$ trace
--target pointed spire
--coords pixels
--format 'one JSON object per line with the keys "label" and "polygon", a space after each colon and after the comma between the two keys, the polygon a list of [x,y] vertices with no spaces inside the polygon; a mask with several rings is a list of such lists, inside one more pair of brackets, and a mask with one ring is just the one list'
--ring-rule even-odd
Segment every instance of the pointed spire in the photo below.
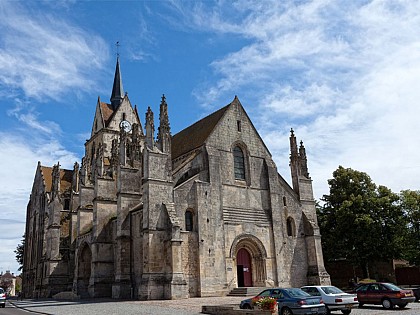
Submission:
{"label": "pointed spire", "polygon": [[171,152],[171,142],[170,127],[168,113],[168,105],[167,105],[165,96],[163,93],[160,108],[160,113],[159,117],[160,121],[160,125],[158,129],[157,141],[158,141],[159,148],[162,152],[169,153]]}
{"label": "pointed spire", "polygon": [[59,196],[60,188],[60,165],[58,161],[57,164],[53,165],[52,172],[52,189],[51,187],[52,198],[50,199],[54,199]]}
{"label": "pointed spire", "polygon": [[152,149],[154,146],[154,130],[155,132],[154,123],[154,116],[150,106],[149,106],[146,113],[146,126],[145,124],[146,132],[146,143],[148,147]]}
{"label": "pointed spire", "polygon": [[295,135],[293,129],[291,129],[290,132],[290,162],[289,164],[291,169],[292,185],[294,190],[299,194],[299,188],[298,181],[299,169],[298,171],[299,165],[299,160],[298,149]]}
{"label": "pointed spire", "polygon": [[122,101],[124,97],[124,93],[121,75],[120,71],[119,56],[117,56],[116,70],[115,71],[113,86],[111,98],[110,97],[111,104],[114,110],[119,106]]}
{"label": "pointed spire", "polygon": [[296,158],[298,154],[298,150],[297,146],[296,137],[295,137],[293,128],[291,128],[290,133],[290,143],[291,157],[292,159]]}
{"label": "pointed spire", "polygon": [[306,150],[303,144],[303,141],[300,141],[299,154],[299,159],[300,175],[302,175],[307,178],[310,178],[309,175],[307,164],[307,161]]}

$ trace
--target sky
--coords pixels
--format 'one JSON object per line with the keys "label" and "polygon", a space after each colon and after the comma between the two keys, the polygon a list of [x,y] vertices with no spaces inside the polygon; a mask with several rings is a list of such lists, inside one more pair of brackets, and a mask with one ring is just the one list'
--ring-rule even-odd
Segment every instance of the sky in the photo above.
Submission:
{"label": "sky", "polygon": [[84,155],[84,143],[89,137],[98,97],[109,103],[117,53],[119,53],[123,85],[133,105],[137,105],[143,125],[147,106],[157,114],[162,94],[166,95],[172,135],[229,103],[237,95],[271,153],[281,175],[290,183],[289,154],[289,135],[292,127],[298,140],[303,140],[307,152],[309,172],[313,182],[315,200],[329,193],[328,181],[339,165],[367,173],[377,185],[384,185],[396,192],[406,189],[418,190],[420,185],[420,152],[418,145],[420,105],[420,0],[368,1],[348,0],[216,1],[12,1],[2,0],[0,4],[0,159],[0,270],[19,273],[14,251],[21,241],[25,226],[26,210],[38,160],[46,167],[58,163],[69,170]]}

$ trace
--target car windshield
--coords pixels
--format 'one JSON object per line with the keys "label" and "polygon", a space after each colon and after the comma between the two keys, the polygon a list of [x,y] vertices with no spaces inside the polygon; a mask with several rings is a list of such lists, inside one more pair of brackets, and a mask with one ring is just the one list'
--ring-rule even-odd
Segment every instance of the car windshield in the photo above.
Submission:
{"label": "car windshield", "polygon": [[270,296],[271,292],[271,290],[265,290],[258,294],[259,297],[265,297]]}
{"label": "car windshield", "polygon": [[323,291],[327,294],[339,294],[344,292],[338,288],[334,286],[323,286],[325,287],[321,287],[322,291]]}
{"label": "car windshield", "polygon": [[395,291],[399,291],[402,289],[397,286],[391,283],[387,283],[385,284],[384,285],[384,286],[391,290]]}
{"label": "car windshield", "polygon": [[289,289],[285,289],[285,290],[290,297],[310,297],[311,295],[307,293],[300,289],[296,288],[291,288]]}

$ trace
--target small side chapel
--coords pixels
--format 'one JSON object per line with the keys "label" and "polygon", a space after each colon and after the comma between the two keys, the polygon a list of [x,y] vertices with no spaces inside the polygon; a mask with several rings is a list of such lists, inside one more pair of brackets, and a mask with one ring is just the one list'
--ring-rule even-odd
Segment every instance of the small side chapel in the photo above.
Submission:
{"label": "small side chapel", "polygon": [[232,102],[174,135],[171,135],[166,98],[162,95],[157,131],[153,111],[147,108],[143,127],[136,105],[133,107],[123,87],[118,57],[110,103],[103,102],[98,98],[90,137],[85,144],[85,153],[80,165],[76,161],[73,170],[62,169],[59,163],[51,167],[38,164],[27,209],[23,277],[23,297],[50,297],[61,292],[70,292],[81,297],[110,297],[118,299],[173,299],[225,295],[235,288],[246,287],[296,287],[308,284],[330,284],[330,278],[324,267],[320,236],[311,181],[308,171],[306,153],[302,141],[298,147],[293,129],[290,135],[290,153],[291,185],[279,174],[271,155],[237,97]]}

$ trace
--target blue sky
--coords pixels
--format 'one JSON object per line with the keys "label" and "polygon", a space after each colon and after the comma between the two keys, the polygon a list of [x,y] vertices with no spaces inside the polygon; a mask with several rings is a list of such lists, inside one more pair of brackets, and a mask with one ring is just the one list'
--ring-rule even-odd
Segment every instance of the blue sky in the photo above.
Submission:
{"label": "blue sky", "polygon": [[173,134],[232,101],[237,95],[272,154],[281,175],[290,182],[288,135],[292,126],[298,139],[302,139],[307,150],[309,170],[317,199],[328,192],[327,181],[339,165],[368,173],[376,183],[387,186],[397,193],[403,189],[419,190],[420,172],[420,151],[417,147],[420,91],[420,1],[401,1],[287,1],[0,1],[0,156],[2,160],[0,171],[0,270],[16,272],[18,267],[13,253],[24,232],[25,213],[37,162],[50,167],[59,161],[63,168],[71,168],[75,161],[79,162],[84,152],[84,141],[89,137],[97,98],[109,102],[116,59],[116,41],[120,42],[119,50],[124,88],[133,104],[137,104],[142,121],[148,105],[157,113],[161,95],[166,95],[171,126]]}

